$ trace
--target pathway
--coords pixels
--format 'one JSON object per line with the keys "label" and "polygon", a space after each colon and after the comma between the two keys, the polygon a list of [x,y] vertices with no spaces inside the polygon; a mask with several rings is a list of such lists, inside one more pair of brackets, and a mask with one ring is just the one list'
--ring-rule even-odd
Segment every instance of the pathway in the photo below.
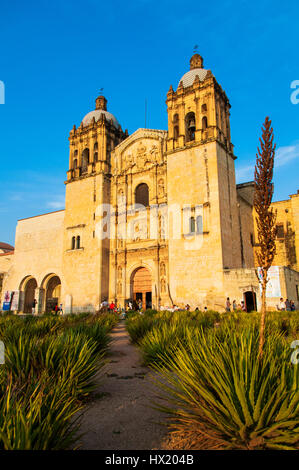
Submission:
{"label": "pathway", "polygon": [[150,379],[151,372],[148,368],[141,365],[141,359],[139,349],[130,343],[130,339],[125,327],[125,322],[121,321],[112,331],[112,342],[110,346],[109,363],[105,365],[98,379],[97,389],[92,394],[91,401],[83,412],[81,430],[85,434],[80,440],[79,449],[126,450],[149,450],[166,448],[168,429],[160,423],[165,420],[165,416],[150,407],[157,391]]}

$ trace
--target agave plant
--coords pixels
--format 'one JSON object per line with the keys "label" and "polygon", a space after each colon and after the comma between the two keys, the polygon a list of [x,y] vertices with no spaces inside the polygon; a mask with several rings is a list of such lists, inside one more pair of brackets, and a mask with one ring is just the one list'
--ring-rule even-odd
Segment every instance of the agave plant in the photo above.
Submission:
{"label": "agave plant", "polygon": [[103,363],[103,356],[109,342],[108,332],[117,320],[112,315],[98,323],[93,316],[84,314],[73,318],[49,317],[24,319],[12,315],[0,318],[0,339],[5,340],[5,365],[0,368],[0,449],[65,449],[72,445],[76,440],[77,425],[74,416],[82,406],[82,398],[88,395],[95,385],[94,378]]}
{"label": "agave plant", "polygon": [[158,380],[157,384],[163,392],[162,398],[166,404],[158,406],[168,415],[176,429],[187,431],[191,428],[195,433],[198,447],[208,440],[210,448],[243,449],[295,449],[299,447],[299,372],[298,365],[293,365],[290,360],[290,350],[281,335],[277,333],[267,336],[262,360],[258,360],[258,349],[259,337],[254,328],[250,330],[231,331],[224,341],[219,339],[216,332],[212,330],[205,332],[201,330],[187,334],[188,338],[188,350],[183,344],[176,348],[175,353],[162,358],[164,362],[153,364],[154,368],[164,380]]}
{"label": "agave plant", "polygon": [[78,430],[78,419],[72,419],[75,413],[77,413],[82,407],[76,399],[68,394],[68,387],[64,380],[56,381],[54,388],[53,385],[53,377],[41,376],[34,386],[31,382],[30,392],[23,395],[14,388],[11,378],[8,380],[7,387],[4,394],[0,397],[0,449],[9,450],[54,450],[65,449],[72,445],[75,441]]}

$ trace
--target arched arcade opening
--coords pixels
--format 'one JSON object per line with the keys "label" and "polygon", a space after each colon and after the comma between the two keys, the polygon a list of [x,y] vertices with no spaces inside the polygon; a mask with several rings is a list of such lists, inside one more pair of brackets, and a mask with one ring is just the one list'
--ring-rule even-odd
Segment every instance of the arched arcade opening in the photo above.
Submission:
{"label": "arched arcade opening", "polygon": [[59,306],[61,302],[61,282],[60,278],[56,274],[52,274],[47,277],[43,283],[45,295],[44,293],[44,312],[46,313],[50,312],[55,309],[56,304]]}
{"label": "arched arcade opening", "polygon": [[35,278],[31,277],[26,282],[24,286],[24,303],[23,312],[26,313],[32,313],[33,303],[36,297],[35,293],[37,286],[37,282]]}

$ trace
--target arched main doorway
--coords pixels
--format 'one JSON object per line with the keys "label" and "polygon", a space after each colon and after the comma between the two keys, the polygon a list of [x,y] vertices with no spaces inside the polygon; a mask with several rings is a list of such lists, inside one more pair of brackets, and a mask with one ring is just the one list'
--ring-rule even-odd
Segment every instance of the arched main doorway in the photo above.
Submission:
{"label": "arched main doorway", "polygon": [[131,283],[133,298],[137,303],[141,300],[143,309],[152,308],[152,281],[150,272],[145,267],[141,267],[133,272],[131,279]]}
{"label": "arched main doorway", "polygon": [[46,289],[45,302],[45,313],[50,312],[55,309],[56,304],[57,305],[59,306],[61,302],[61,281],[59,277],[60,276],[54,275],[47,281],[45,289]]}
{"label": "arched main doorway", "polygon": [[24,290],[24,313],[32,313],[33,303],[33,302],[35,298],[35,291],[37,287],[37,282],[35,278],[31,278],[26,282]]}
{"label": "arched main doorway", "polygon": [[257,310],[256,303],[256,293],[252,291],[246,291],[248,292],[244,292],[244,299],[247,313],[248,312],[255,311]]}

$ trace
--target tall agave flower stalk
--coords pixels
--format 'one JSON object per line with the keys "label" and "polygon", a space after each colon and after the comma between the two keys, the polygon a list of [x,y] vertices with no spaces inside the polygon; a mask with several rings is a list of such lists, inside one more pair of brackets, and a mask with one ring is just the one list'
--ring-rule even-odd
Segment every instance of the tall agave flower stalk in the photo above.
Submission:
{"label": "tall agave flower stalk", "polygon": [[256,218],[259,248],[257,255],[258,264],[260,268],[260,273],[259,280],[261,284],[262,292],[261,319],[260,327],[259,358],[263,353],[266,307],[266,291],[268,271],[272,264],[276,251],[276,246],[275,242],[276,234],[276,214],[271,206],[274,186],[272,181],[273,175],[274,160],[276,144],[273,144],[273,131],[269,117],[266,118],[262,128],[262,138],[259,139],[260,143],[260,147],[256,156],[256,162],[254,180],[255,185],[254,202],[254,206],[257,216]]}

